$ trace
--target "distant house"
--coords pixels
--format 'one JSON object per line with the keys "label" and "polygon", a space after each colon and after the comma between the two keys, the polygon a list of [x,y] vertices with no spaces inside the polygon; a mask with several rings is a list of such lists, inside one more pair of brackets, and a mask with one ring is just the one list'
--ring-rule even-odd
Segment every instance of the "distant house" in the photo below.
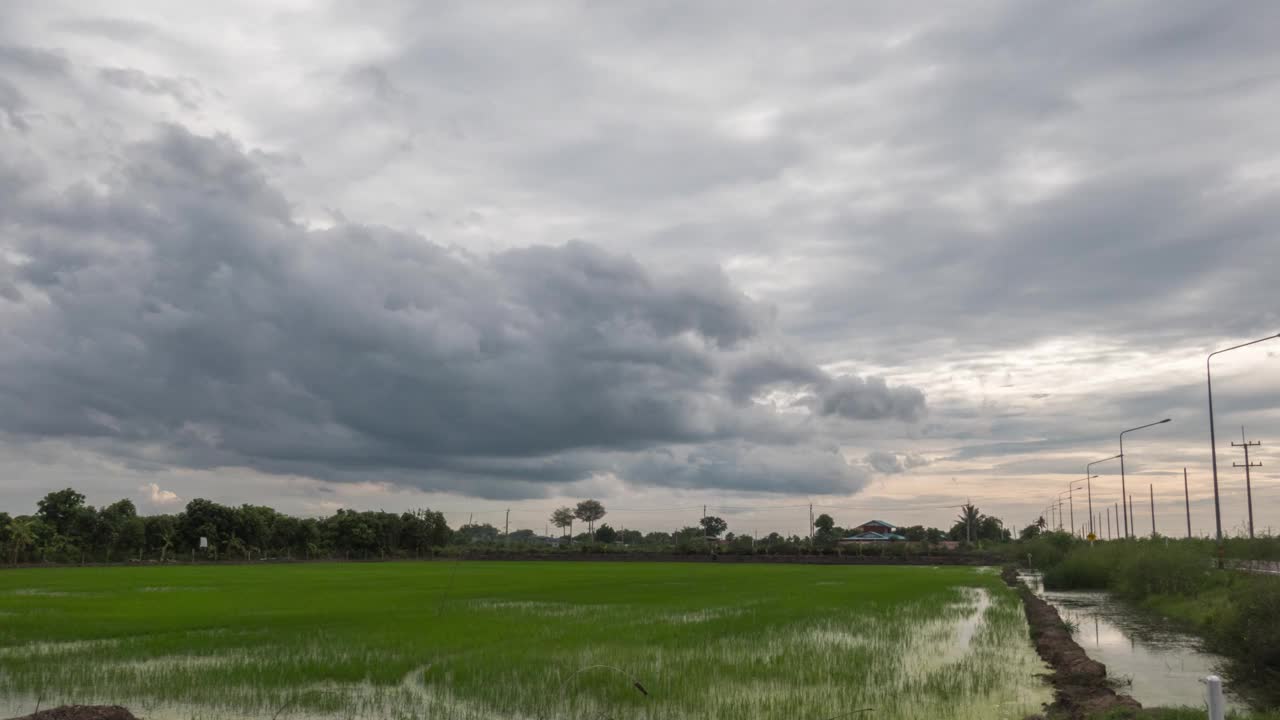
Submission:
{"label": "distant house", "polygon": [[890,523],[878,520],[872,520],[851,529],[851,534],[841,539],[840,543],[845,544],[850,543],[906,541],[907,538],[897,533],[898,528]]}
{"label": "distant house", "polygon": [[860,534],[873,532],[877,533],[888,534],[896,532],[899,528],[887,522],[879,520],[872,520],[851,529],[851,533],[856,534]]}

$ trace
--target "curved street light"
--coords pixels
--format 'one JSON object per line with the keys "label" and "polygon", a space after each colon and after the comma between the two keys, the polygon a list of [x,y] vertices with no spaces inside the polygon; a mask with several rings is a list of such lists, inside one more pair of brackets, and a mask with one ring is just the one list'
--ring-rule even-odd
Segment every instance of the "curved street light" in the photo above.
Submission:
{"label": "curved street light", "polygon": [[1066,501],[1071,502],[1071,534],[1080,529],[1075,527],[1075,498],[1070,492],[1082,483],[1089,487],[1089,532],[1093,533],[1093,483],[1088,481],[1098,476],[1094,474],[1093,478],[1086,476],[1077,480],[1073,480],[1065,486],[1069,493],[1066,493]]}
{"label": "curved street light", "polygon": [[[1123,457],[1120,455],[1116,455],[1105,459],[1086,464],[1086,477],[1089,478],[1098,477],[1093,475],[1090,468],[1094,465]],[[1091,481],[1088,488],[1089,496],[1090,524],[1090,532],[1094,534],[1093,516],[1091,498]]]}
{"label": "curved street light", "polygon": [[1063,517],[1061,512],[1062,508],[1062,499],[1064,495],[1069,495],[1070,491],[1070,486],[1069,489],[1061,492],[1057,493],[1055,502],[1057,507],[1058,519],[1058,529],[1061,530],[1063,523]]}
{"label": "curved street light", "polygon": [[[1170,422],[1170,417],[1162,420],[1151,423],[1126,430],[1120,433],[1120,455],[1119,453],[1122,479],[1122,500],[1127,496],[1127,492],[1125,482],[1125,471],[1123,441],[1123,436],[1127,433]],[[1124,520],[1124,536],[1127,540],[1130,536],[1130,530],[1128,516],[1126,512]]]}
{"label": "curved street light", "polygon": [[1219,566],[1221,566],[1222,550],[1222,532],[1216,452],[1216,440],[1214,423],[1211,373],[1211,359],[1215,355],[1274,339],[1280,339],[1280,333],[1212,352],[1206,357],[1206,370],[1211,441],[1211,450],[1214,490],[1216,532],[1219,558]]}

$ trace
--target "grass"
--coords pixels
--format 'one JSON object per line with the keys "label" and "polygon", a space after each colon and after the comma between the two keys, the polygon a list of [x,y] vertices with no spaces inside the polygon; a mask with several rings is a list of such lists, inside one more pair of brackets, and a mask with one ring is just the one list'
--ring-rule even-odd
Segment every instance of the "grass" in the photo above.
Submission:
{"label": "grass", "polygon": [[[53,569],[0,571],[0,692],[17,715],[35,702],[121,702],[152,718],[311,716],[413,718],[824,718],[871,706],[876,718],[1020,718],[1038,710],[1050,693],[1034,675],[1044,669],[1029,645],[1020,602],[994,575],[969,568],[732,565],[637,563],[518,563],[480,562]],[[650,694],[641,695],[627,676],[636,677]]]}

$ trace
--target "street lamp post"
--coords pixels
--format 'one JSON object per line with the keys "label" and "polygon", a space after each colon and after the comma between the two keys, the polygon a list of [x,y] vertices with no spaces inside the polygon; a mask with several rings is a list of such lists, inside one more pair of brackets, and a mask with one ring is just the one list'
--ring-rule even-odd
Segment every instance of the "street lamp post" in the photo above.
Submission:
{"label": "street lamp post", "polygon": [[1070,519],[1072,531],[1073,534],[1078,534],[1079,529],[1074,522],[1074,512],[1073,491],[1078,484],[1087,481],[1083,479],[1070,482],[1068,489],[1068,495]]}
{"label": "street lamp post", "polygon": [[1269,336],[1212,352],[1206,357],[1206,370],[1211,441],[1211,451],[1214,491],[1216,532],[1219,557],[1219,566],[1221,566],[1222,546],[1222,532],[1218,476],[1216,456],[1216,440],[1214,422],[1211,373],[1211,359],[1215,355],[1274,339],[1280,339],[1280,332],[1275,335]]}
{"label": "street lamp post", "polygon": [[[1121,432],[1119,437],[1120,449],[1119,457],[1120,461],[1122,480],[1122,499],[1127,496],[1125,481],[1125,471],[1123,441],[1123,436],[1127,433],[1170,422],[1170,417],[1162,420],[1126,430]],[[1130,538],[1130,525],[1128,515],[1126,513],[1124,532],[1124,539]]]}
{"label": "street lamp post", "polygon": [[1056,500],[1058,515],[1058,529],[1061,530],[1062,528],[1063,517],[1061,512],[1062,508],[1062,496],[1069,493],[1069,491],[1062,491],[1057,493]]}
{"label": "street lamp post", "polygon": [[[1086,464],[1086,478],[1097,477],[1092,475],[1091,469],[1092,465],[1098,464],[1123,457],[1120,455],[1116,455],[1108,458],[1090,463]],[[1091,488],[1091,481],[1088,486],[1089,496],[1089,504],[1091,517],[1092,519]],[[1089,531],[1094,532],[1092,525]]]}

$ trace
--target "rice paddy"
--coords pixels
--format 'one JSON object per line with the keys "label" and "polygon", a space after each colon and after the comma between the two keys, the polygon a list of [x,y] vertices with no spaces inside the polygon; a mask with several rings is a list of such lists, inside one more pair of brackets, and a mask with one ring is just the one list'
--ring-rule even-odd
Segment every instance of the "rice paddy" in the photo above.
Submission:
{"label": "rice paddy", "polygon": [[640,718],[828,718],[870,707],[879,718],[1020,718],[1039,709],[1051,694],[1036,676],[1045,669],[1030,646],[1019,600],[993,574],[969,568],[731,565],[675,563],[416,563],[43,569],[0,571],[0,717],[65,703],[120,703],[151,719],[246,718]]}

